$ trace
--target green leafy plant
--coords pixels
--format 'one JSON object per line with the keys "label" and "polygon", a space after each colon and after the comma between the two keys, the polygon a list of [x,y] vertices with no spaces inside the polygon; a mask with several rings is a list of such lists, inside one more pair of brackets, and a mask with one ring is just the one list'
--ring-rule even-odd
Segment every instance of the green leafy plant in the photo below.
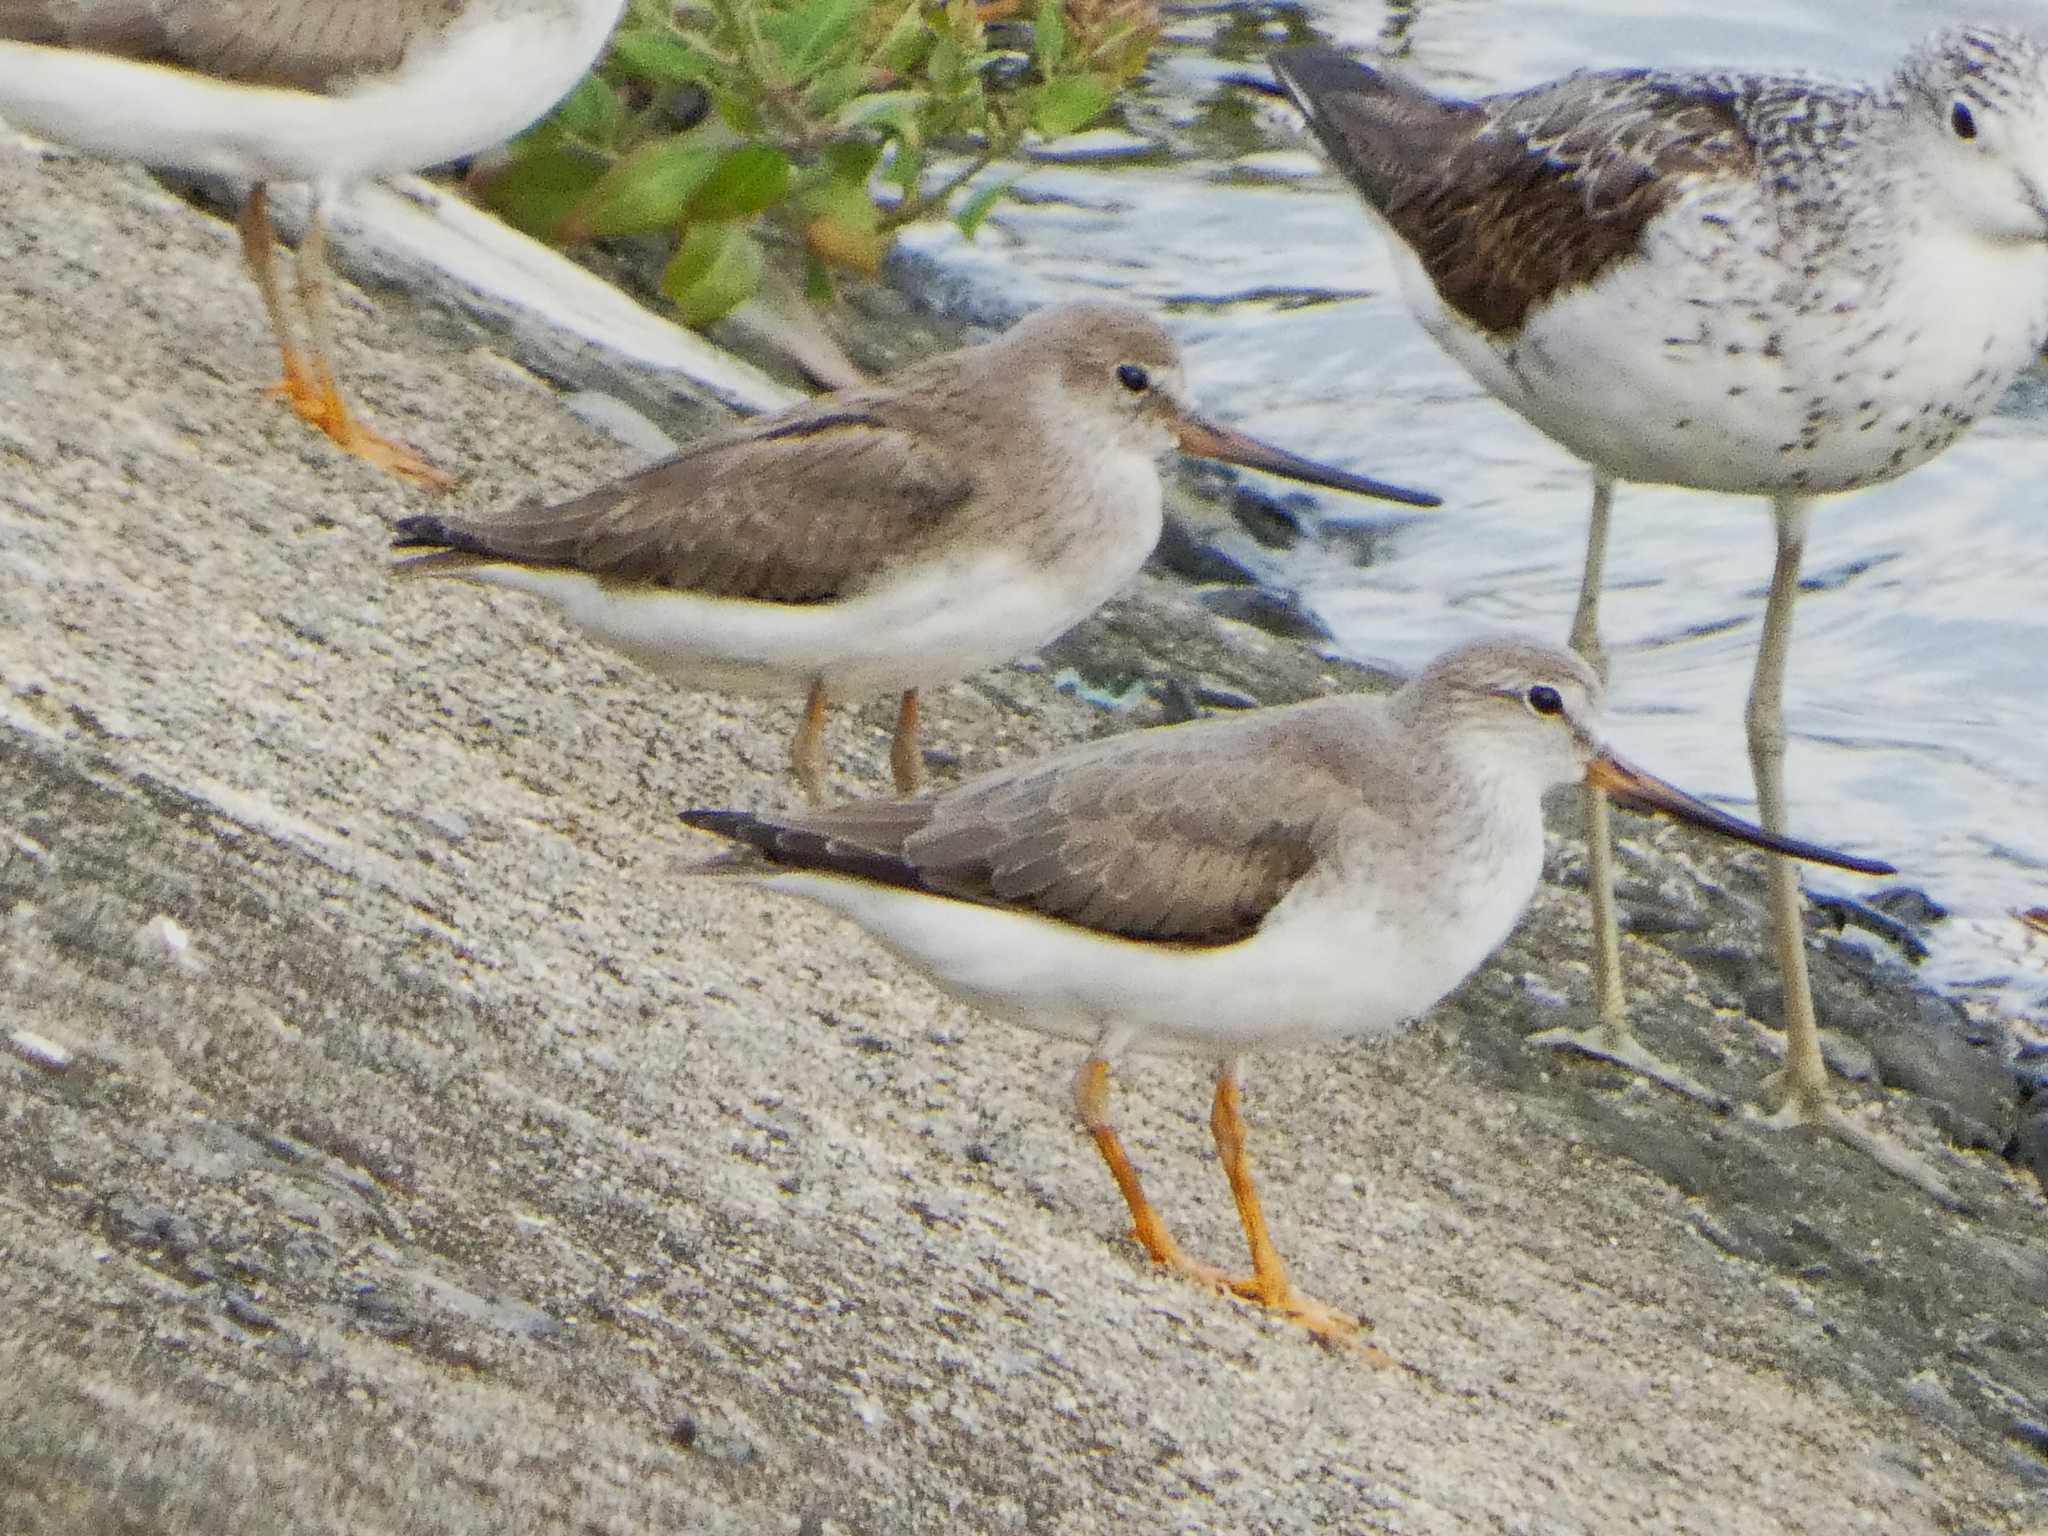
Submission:
{"label": "green leafy plant", "polygon": [[969,185],[1033,136],[1056,138],[1094,122],[1142,66],[1157,35],[1156,0],[1037,0],[1027,15],[1021,0],[640,0],[632,0],[604,60],[557,109],[514,143],[507,163],[480,183],[485,202],[530,234],[561,243],[670,231],[676,243],[660,282],[686,324],[706,324],[755,293],[765,267],[763,239],[792,241],[802,252],[811,296],[829,297],[834,270],[877,273],[895,231],[914,221],[949,215],[970,237],[1010,185],[998,177]]}

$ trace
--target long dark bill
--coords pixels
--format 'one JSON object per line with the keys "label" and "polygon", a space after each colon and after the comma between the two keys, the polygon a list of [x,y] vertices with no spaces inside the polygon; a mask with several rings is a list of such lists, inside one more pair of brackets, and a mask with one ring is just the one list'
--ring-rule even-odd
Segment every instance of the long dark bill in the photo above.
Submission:
{"label": "long dark bill", "polygon": [[1800,860],[1870,875],[1896,874],[1896,867],[1886,862],[1855,857],[1808,842],[1775,834],[1710,806],[1674,786],[1603,751],[1592,757],[1585,772],[1586,785],[1607,791],[1617,803],[1634,810],[1661,813],[1713,833]]}
{"label": "long dark bill", "polygon": [[1249,436],[1192,415],[1182,415],[1176,424],[1180,448],[1191,454],[1253,468],[1309,484],[1418,507],[1441,506],[1441,497],[1375,480],[1303,458]]}

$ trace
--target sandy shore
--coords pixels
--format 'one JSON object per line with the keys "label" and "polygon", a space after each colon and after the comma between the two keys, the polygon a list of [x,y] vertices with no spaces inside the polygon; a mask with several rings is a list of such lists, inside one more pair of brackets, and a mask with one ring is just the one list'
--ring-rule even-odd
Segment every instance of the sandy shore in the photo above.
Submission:
{"label": "sandy shore", "polygon": [[[2013,1108],[1999,1040],[1972,1044],[1859,946],[1816,936],[1826,1021],[1891,1084],[1847,1087],[1862,1110],[1936,1161],[1973,1209],[1947,1213],[1830,1143],[1770,1132],[1518,1043],[1587,1001],[1581,901],[1553,884],[1503,958],[1406,1039],[1274,1056],[1250,1073],[1247,1104],[1275,1231],[1304,1288],[1371,1317],[1401,1369],[1378,1372],[1148,1269],[1066,1102],[1071,1053],[948,1004],[846,925],[760,894],[666,874],[697,843],[676,807],[779,800],[792,708],[686,693],[596,649],[520,598],[386,579],[387,526],[426,501],[333,451],[256,393],[274,361],[229,230],[134,172],[0,144],[0,1040],[0,1513],[9,1532],[1228,1532],[2001,1531],[2039,1529],[2048,1406],[2048,1254],[2040,1186],[1998,1158]],[[574,492],[634,462],[486,333],[430,300],[343,292],[344,373],[375,420],[463,476],[460,506]],[[1626,954],[1652,1043],[1739,1096],[1773,1054],[1756,866],[1633,822],[1622,855],[1644,909],[1678,915]],[[1272,697],[1351,680],[1247,630],[1225,630],[1155,582],[1060,652],[1226,680]],[[1235,1221],[1207,1148],[1200,1068],[1150,1062],[1119,1085],[1117,1107],[1156,1196],[1197,1252],[1234,1256]],[[1012,669],[933,698],[931,742],[971,767],[1122,724],[1054,691],[1045,670]],[[885,713],[835,723],[834,761],[872,787],[884,782]],[[1568,884],[1579,854],[1564,835],[1552,863]]]}

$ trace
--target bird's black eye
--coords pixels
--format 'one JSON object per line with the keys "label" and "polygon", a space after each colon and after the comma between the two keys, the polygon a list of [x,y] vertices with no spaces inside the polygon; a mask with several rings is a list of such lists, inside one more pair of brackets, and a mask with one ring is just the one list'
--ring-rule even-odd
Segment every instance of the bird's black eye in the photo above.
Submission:
{"label": "bird's black eye", "polygon": [[1564,704],[1559,691],[1550,685],[1539,684],[1531,686],[1526,692],[1525,699],[1528,706],[1534,713],[1543,716],[1557,716],[1563,714]]}
{"label": "bird's black eye", "polygon": [[1150,387],[1150,377],[1148,372],[1143,366],[1133,363],[1124,363],[1117,368],[1116,375],[1120,383],[1128,390],[1134,393],[1142,393]]}
{"label": "bird's black eye", "polygon": [[1967,104],[1961,101],[1955,101],[1952,106],[1950,116],[1950,124],[1953,132],[1958,139],[1966,141],[1972,140],[1978,135],[1973,113]]}

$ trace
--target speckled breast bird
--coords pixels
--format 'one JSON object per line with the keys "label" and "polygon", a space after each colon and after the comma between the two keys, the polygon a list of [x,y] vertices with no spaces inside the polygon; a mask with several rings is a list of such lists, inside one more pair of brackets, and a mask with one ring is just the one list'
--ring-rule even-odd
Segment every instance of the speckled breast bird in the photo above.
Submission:
{"label": "speckled breast bird", "polygon": [[[1277,53],[1273,67],[1329,156],[1386,232],[1407,302],[1432,336],[1491,392],[1594,469],[1593,515],[1572,644],[1599,663],[1598,602],[1614,482],[1631,480],[1769,497],[1776,517],[1777,556],[1746,720],[1763,824],[1785,825],[1783,686],[1804,539],[1816,498],[1897,477],[1940,452],[1996,403],[2048,336],[2048,46],[2019,30],[1960,26],[1927,38],[1875,87],[1737,72],[1598,71],[1473,101],[1438,97],[1385,65],[1310,47]],[[1808,983],[1796,872],[1781,862],[1772,869],[1772,907],[1785,994],[1786,1064],[1773,1082],[1778,1124],[1816,1124],[1945,1199],[1949,1193],[1921,1163],[1845,1118],[1831,1102]],[[1551,1031],[1539,1041],[1579,1048],[1708,1097],[1629,1033],[1622,999],[1605,806],[1591,796],[1600,1020],[1592,1031]]]}

